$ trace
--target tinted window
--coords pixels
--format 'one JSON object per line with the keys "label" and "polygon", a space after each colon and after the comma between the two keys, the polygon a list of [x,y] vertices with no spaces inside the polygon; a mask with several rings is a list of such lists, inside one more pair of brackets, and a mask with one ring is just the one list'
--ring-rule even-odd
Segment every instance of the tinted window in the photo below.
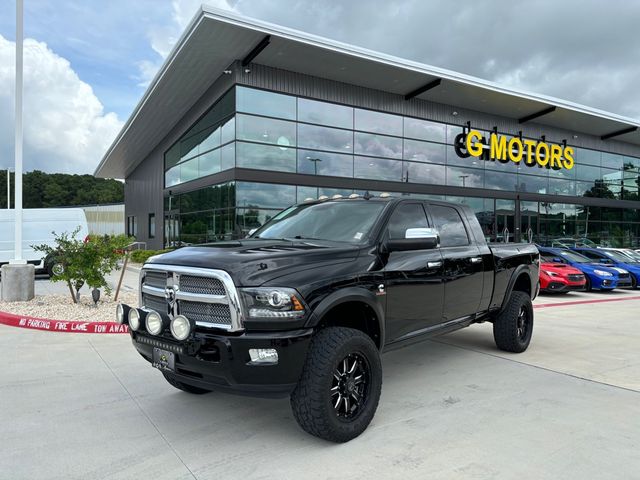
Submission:
{"label": "tinted window", "polygon": [[439,231],[441,243],[441,247],[460,246],[469,244],[467,233],[461,218],[457,211],[451,207],[436,205],[431,205],[430,210],[435,226]]}
{"label": "tinted window", "polygon": [[355,129],[365,131],[398,136],[402,136],[403,128],[403,117],[374,111],[355,109]]}
{"label": "tinted window", "polygon": [[446,139],[446,126],[443,124],[418,119],[409,117],[404,117],[404,137],[413,138],[424,140],[440,142],[444,143]]}
{"label": "tinted window", "polygon": [[406,230],[410,228],[427,228],[428,226],[427,219],[423,208],[421,204],[400,204],[394,211],[387,227],[388,231],[389,239],[404,239],[405,237]]}
{"label": "tinted window", "polygon": [[263,143],[275,144],[282,147],[295,146],[296,142],[296,124],[292,122],[245,115],[238,115],[236,120],[237,124],[237,138],[241,140],[246,140]]}
{"label": "tinted window", "polygon": [[266,91],[250,89],[243,87],[237,87],[237,111],[295,120],[296,116],[296,97]]}
{"label": "tinted window", "polygon": [[301,124],[298,124],[298,143],[300,147],[348,153],[352,153],[353,136],[353,132],[331,128]]}
{"label": "tinted window", "polygon": [[351,129],[353,128],[353,108],[329,103],[299,98],[298,101],[298,120],[304,122],[313,123]]}
{"label": "tinted window", "polygon": [[334,153],[330,153],[308,150],[298,150],[298,173],[348,177],[353,177],[353,156]]}

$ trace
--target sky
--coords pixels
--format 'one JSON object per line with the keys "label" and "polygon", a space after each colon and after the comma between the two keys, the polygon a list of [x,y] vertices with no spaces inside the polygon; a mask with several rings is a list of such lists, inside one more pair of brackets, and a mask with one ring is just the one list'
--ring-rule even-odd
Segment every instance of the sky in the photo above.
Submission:
{"label": "sky", "polygon": [[[640,90],[637,86],[640,75],[640,3],[623,0],[486,0],[482,2],[465,0],[203,0],[207,4],[245,15],[389,54],[487,79],[507,86],[553,96],[640,120]],[[38,169],[49,172],[92,173],[202,1],[191,0],[25,0],[24,171]],[[15,50],[15,0],[0,0],[0,170],[13,165],[14,80]]]}

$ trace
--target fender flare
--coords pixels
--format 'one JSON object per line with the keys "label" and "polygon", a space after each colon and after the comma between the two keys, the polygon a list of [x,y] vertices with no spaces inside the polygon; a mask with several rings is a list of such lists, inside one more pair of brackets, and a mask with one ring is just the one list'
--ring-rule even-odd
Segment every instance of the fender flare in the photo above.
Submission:
{"label": "fender flare", "polygon": [[308,327],[316,327],[325,314],[335,307],[348,302],[359,302],[367,305],[373,310],[376,316],[380,335],[380,342],[379,349],[382,350],[385,340],[385,320],[384,309],[373,292],[363,287],[348,287],[334,292],[325,297],[314,309],[306,325]]}
{"label": "fender flare", "polygon": [[503,311],[506,305],[510,298],[514,288],[516,282],[522,273],[526,274],[529,279],[530,284],[532,289],[531,294],[535,294],[535,285],[532,284],[532,280],[530,266],[531,265],[525,264],[523,265],[519,265],[514,271],[510,279],[500,308],[500,312]]}

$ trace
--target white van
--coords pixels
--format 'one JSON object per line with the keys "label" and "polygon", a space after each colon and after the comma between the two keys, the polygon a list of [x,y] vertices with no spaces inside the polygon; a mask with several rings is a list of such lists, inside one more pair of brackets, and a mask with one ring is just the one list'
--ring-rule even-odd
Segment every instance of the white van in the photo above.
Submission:
{"label": "white van", "polygon": [[[53,231],[57,234],[66,233],[71,234],[76,228],[81,227],[76,238],[83,240],[88,234],[88,228],[85,213],[81,208],[51,208],[47,209],[23,209],[23,242],[22,259],[35,266],[36,270],[47,270],[44,260],[44,254],[33,250],[32,246],[44,244],[55,246]],[[14,226],[15,222],[15,210],[0,210],[0,265],[10,262],[15,256]]]}

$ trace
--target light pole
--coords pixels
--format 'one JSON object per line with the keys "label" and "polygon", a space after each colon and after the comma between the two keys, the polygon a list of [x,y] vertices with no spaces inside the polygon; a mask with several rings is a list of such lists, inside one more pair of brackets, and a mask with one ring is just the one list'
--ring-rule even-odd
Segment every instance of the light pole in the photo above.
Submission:
{"label": "light pole", "polygon": [[467,177],[468,179],[469,175],[459,175],[460,176],[458,177],[462,179],[463,187],[466,187],[466,183],[465,181]]}
{"label": "light pole", "polygon": [[7,208],[9,211],[11,203],[10,202],[10,175],[11,167],[7,168]]}
{"label": "light pole", "polygon": [[317,164],[318,162],[322,162],[322,159],[318,158],[315,158],[307,157],[307,161],[308,160],[313,163],[314,167],[314,174],[317,175]]}

